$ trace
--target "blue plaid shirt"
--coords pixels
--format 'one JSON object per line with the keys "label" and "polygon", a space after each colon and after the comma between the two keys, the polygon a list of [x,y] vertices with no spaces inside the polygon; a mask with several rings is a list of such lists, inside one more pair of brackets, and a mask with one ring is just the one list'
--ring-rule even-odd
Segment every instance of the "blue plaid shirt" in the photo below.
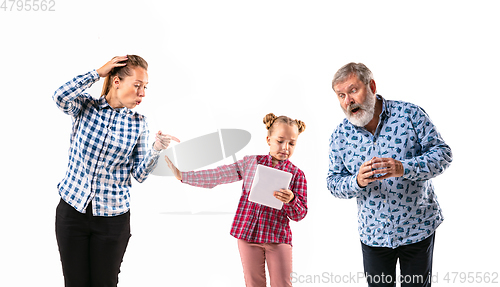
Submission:
{"label": "blue plaid shirt", "polygon": [[[424,239],[431,235],[444,219],[436,197],[431,179],[442,173],[452,162],[452,153],[450,148],[444,141],[424,110],[417,106],[406,102],[385,100],[377,94],[378,98],[383,100],[383,109],[375,134],[371,134],[366,129],[355,126],[346,119],[336,128],[330,139],[329,168],[327,179],[327,187],[334,196],[347,199],[356,197],[358,207],[358,229],[361,241],[370,246],[395,248],[399,246],[415,243]],[[356,177],[360,166],[374,157],[391,157],[402,162],[404,169],[404,176],[376,181],[363,188],[358,185]]]}
{"label": "blue plaid shirt", "polygon": [[94,70],[83,75],[78,76],[65,84],[55,91],[53,98],[60,110],[67,114],[72,116],[72,130],[70,142],[68,169],[63,179],[58,185],[59,193],[63,200],[83,214],[87,206],[92,200],[93,216],[115,216],[125,213],[129,210],[130,200],[131,175],[139,182],[143,182],[156,165],[160,154],[152,148],[148,148],[148,129],[145,117],[126,108],[114,109],[109,105],[104,97],[95,99],[83,91],[100,79],[98,72]]}

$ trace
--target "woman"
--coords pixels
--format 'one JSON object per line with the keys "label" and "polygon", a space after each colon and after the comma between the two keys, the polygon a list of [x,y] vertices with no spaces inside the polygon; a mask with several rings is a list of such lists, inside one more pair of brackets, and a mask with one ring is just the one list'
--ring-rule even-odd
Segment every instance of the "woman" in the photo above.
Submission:
{"label": "woman", "polygon": [[[56,211],[56,234],[66,286],[116,286],[120,267],[130,235],[129,191],[131,186],[131,175],[139,182],[143,182],[157,163],[160,151],[167,148],[171,140],[180,141],[174,137],[157,132],[155,143],[148,147],[148,129],[145,117],[131,110],[143,101],[148,80],[147,63],[143,58],[133,55],[115,57],[100,68],[76,77],[56,90],[53,98],[60,110],[72,117],[72,131],[70,141],[68,169],[64,178],[57,186],[61,199]],[[102,94],[98,100],[83,91],[101,78],[105,77]]]}
{"label": "woman", "polygon": [[[291,119],[285,116],[277,117],[271,113],[264,117],[264,122],[268,131],[267,140],[270,150],[268,155],[247,156],[242,160],[230,165],[221,166],[215,169],[193,172],[180,172],[166,156],[165,159],[172,170],[176,178],[187,184],[207,188],[211,188],[217,185],[243,180],[242,192],[230,234],[238,239],[238,246],[242,262],[246,286],[266,287],[265,262],[267,262],[272,287],[291,286],[290,274],[292,270],[292,248],[291,244],[292,236],[289,224],[289,219],[299,221],[305,217],[307,212],[307,183],[304,173],[289,161],[294,151],[299,134],[305,130],[305,124],[301,121]],[[288,189],[283,189],[274,192],[274,196],[284,203],[281,210],[276,209],[255,203],[248,200],[249,193],[254,175],[258,164],[272,167],[281,170],[292,173],[292,179]]]}

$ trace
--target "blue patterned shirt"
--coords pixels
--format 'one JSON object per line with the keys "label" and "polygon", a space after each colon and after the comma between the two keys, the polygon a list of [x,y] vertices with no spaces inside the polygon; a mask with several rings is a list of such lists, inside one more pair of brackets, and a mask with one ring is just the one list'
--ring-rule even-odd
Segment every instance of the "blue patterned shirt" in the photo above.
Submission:
{"label": "blue patterned shirt", "polygon": [[53,98],[60,110],[72,117],[72,131],[70,141],[68,169],[63,179],[58,185],[59,195],[79,212],[83,213],[91,200],[94,216],[115,216],[125,213],[129,210],[130,200],[131,175],[139,182],[144,181],[157,164],[159,153],[152,148],[148,148],[148,129],[145,117],[126,108],[114,109],[109,105],[104,97],[96,99],[83,91],[100,79],[95,70],[76,77],[56,90]]}
{"label": "blue patterned shirt", "polygon": [[[452,162],[452,153],[450,148],[444,141],[426,113],[422,108],[407,102],[385,100],[377,94],[378,99],[383,99],[383,108],[376,131],[373,135],[364,128],[355,126],[346,119],[336,128],[330,139],[329,168],[327,179],[327,187],[335,197],[348,199],[353,197],[357,198],[358,214],[358,226],[361,242],[369,246],[394,248],[421,241],[431,235],[444,219],[436,197],[431,179],[442,173]],[[393,158],[403,163],[404,176],[375,181],[363,188],[359,186],[356,179],[360,166],[374,157]]]}

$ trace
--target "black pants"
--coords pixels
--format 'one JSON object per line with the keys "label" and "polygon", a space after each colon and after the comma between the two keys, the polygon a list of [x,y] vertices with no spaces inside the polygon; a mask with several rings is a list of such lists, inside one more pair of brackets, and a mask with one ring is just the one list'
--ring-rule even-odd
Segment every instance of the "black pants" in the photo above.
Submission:
{"label": "black pants", "polygon": [[56,236],[59,249],[65,283],[65,286],[70,287],[80,286],[91,287],[117,286],[120,267],[130,236],[130,212],[118,216],[110,217],[93,217],[91,205],[87,207],[86,214],[80,213],[61,199],[56,211]]}
{"label": "black pants", "polygon": [[[406,287],[426,287],[431,286],[432,263],[435,235],[434,233],[424,240],[413,244],[401,246],[394,249],[383,247],[371,247],[361,243],[362,247],[364,267],[367,282],[369,287],[391,287],[396,286],[396,282],[401,282],[401,286]],[[400,276],[396,279],[396,263],[399,257],[400,264]]]}

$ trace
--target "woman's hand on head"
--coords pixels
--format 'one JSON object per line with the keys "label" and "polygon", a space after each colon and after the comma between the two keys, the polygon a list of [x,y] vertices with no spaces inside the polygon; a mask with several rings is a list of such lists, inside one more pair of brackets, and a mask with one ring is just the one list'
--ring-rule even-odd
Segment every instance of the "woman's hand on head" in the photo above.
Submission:
{"label": "woman's hand on head", "polygon": [[178,180],[182,180],[182,174],[175,166],[170,160],[167,156],[165,156],[165,160],[167,163],[169,167],[172,171],[174,175]]}
{"label": "woman's hand on head", "polygon": [[122,62],[127,60],[128,57],[126,56],[117,56],[115,57],[114,57],[100,68],[97,71],[100,77],[106,77],[110,72],[113,68],[117,67],[121,67],[126,65],[126,63],[122,63]]}
{"label": "woman's hand on head", "polygon": [[284,203],[288,203],[290,202],[294,199],[294,195],[292,191],[288,189],[280,189],[279,191],[275,191],[273,196]]}

